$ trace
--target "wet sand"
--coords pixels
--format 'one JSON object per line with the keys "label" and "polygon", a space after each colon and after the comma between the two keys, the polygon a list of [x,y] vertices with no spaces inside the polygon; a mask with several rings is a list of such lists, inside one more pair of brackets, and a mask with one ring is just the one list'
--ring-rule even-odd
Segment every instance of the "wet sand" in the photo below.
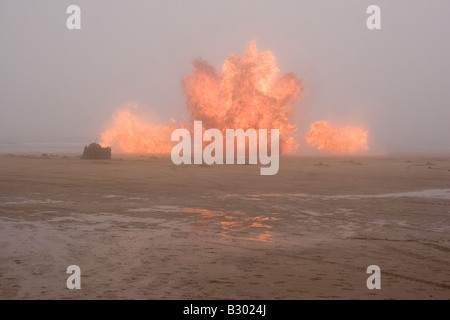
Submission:
{"label": "wet sand", "polygon": [[[79,160],[75,155],[39,157],[35,156],[0,155],[0,299],[408,299],[450,299],[450,157],[429,156],[304,158],[298,157],[281,157],[279,174],[272,176],[259,175],[260,165],[207,166],[193,165],[173,165],[167,156],[116,156],[110,161]],[[66,267],[74,264],[81,267],[81,290],[66,289]],[[366,286],[368,265],[378,265],[381,269],[381,290],[369,290]]]}

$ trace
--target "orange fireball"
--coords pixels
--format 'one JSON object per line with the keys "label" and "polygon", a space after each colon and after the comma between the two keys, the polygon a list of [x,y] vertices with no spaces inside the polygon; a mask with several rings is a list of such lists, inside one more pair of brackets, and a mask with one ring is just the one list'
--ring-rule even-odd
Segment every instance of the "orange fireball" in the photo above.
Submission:
{"label": "orange fireball", "polygon": [[358,127],[347,127],[341,128],[331,125],[326,121],[319,121],[312,124],[309,132],[306,137],[307,144],[310,146],[315,146],[320,150],[328,150],[338,154],[349,153],[354,153],[360,150],[368,150],[367,139],[368,132]]}
{"label": "orange fireball", "polygon": [[303,87],[302,81],[296,77],[292,72],[279,77],[279,70],[276,64],[274,55],[269,51],[258,52],[255,42],[251,42],[244,57],[239,58],[232,54],[225,60],[222,66],[221,75],[216,69],[203,59],[196,59],[193,63],[195,69],[194,73],[183,80],[183,85],[187,100],[187,105],[191,115],[191,121],[201,120],[205,128],[216,128],[225,133],[226,129],[279,129],[280,135],[280,151],[285,152],[293,152],[298,146],[293,136],[296,126],[292,122],[291,117],[294,110],[294,103],[300,99]]}
{"label": "orange fireball", "polygon": [[172,131],[176,129],[175,125],[170,126],[156,125],[149,124],[141,120],[131,112],[129,108],[119,111],[115,114],[111,123],[106,131],[102,133],[102,146],[110,146],[114,149],[126,153],[170,153],[172,148],[170,139]]}

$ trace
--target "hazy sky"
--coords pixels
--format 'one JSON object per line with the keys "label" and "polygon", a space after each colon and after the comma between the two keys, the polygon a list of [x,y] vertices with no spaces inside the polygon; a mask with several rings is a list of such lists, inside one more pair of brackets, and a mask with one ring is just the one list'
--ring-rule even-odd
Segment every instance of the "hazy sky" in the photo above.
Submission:
{"label": "hazy sky", "polygon": [[[200,56],[218,68],[231,52],[242,57],[250,40],[256,40],[259,50],[271,50],[275,55],[281,74],[292,72],[304,80],[305,89],[303,99],[298,103],[294,117],[300,142],[312,122],[324,119],[338,125],[361,125],[369,130],[369,147],[374,151],[405,151],[450,152],[450,1],[403,0],[373,1],[354,0],[238,1],[105,1],[34,1],[0,0],[0,142],[89,142],[97,140],[114,111],[123,104],[130,102],[139,103],[142,113],[150,113],[164,123],[173,117],[180,123],[189,121],[180,80],[194,71],[190,61]],[[66,27],[66,9],[71,3],[81,6],[81,30],[70,31]],[[374,3],[381,7],[381,30],[367,30],[366,25],[366,7]]]}

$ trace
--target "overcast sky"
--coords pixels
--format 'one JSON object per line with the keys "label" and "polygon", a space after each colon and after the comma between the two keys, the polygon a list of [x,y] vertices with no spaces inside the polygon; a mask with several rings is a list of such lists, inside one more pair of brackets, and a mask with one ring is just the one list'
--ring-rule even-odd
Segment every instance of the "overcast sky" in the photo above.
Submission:
{"label": "overcast sky", "polygon": [[[19,142],[89,142],[97,140],[114,111],[124,103],[135,102],[141,106],[141,112],[150,113],[164,123],[169,123],[170,117],[186,124],[188,117],[180,80],[192,72],[191,60],[200,56],[218,68],[231,52],[242,57],[250,40],[256,40],[259,50],[271,50],[275,55],[281,74],[292,72],[304,80],[305,89],[303,99],[298,103],[294,117],[300,142],[312,122],[324,119],[338,125],[361,125],[369,130],[369,146],[373,151],[450,152],[450,1],[403,0],[373,1],[353,0],[237,1],[105,1],[34,1],[0,0],[0,143]],[[69,31],[66,27],[66,9],[71,3],[81,6],[81,30]],[[366,25],[366,7],[374,3],[381,7],[381,30],[367,30]]]}

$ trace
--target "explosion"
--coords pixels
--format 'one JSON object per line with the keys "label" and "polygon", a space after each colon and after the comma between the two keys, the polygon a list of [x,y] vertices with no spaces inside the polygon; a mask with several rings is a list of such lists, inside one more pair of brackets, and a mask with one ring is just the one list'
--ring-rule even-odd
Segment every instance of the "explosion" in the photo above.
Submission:
{"label": "explosion", "polygon": [[218,73],[216,69],[203,59],[196,59],[193,63],[195,70],[194,74],[183,80],[183,85],[187,100],[187,105],[190,112],[192,121],[202,120],[204,128],[217,128],[224,134],[226,129],[235,128],[241,128],[245,130],[251,128],[255,130],[277,128],[280,133],[280,150],[285,153],[295,151],[297,144],[292,135],[296,128],[291,122],[291,116],[294,110],[293,104],[301,98],[303,84],[292,72],[278,78],[279,71],[273,55],[270,51],[258,52],[255,42],[251,42],[244,57],[240,58],[236,57],[232,54],[224,61],[222,68],[222,74]]}
{"label": "explosion", "polygon": [[[188,110],[190,114],[191,124],[181,126],[193,130],[192,124],[196,121],[202,121],[204,131],[211,128],[218,128],[225,137],[226,129],[279,129],[279,145],[281,153],[294,153],[299,145],[293,137],[296,127],[291,120],[294,109],[294,103],[300,100],[303,89],[303,82],[292,73],[288,73],[279,77],[279,71],[273,54],[269,51],[258,52],[255,42],[251,42],[244,56],[240,58],[231,53],[224,62],[220,73],[206,61],[200,58],[193,61],[194,72],[182,80]],[[131,153],[170,153],[172,148],[171,133],[176,129],[175,125],[155,125],[147,123],[131,113],[128,108],[117,112],[107,130],[102,133],[102,145],[112,147],[120,152]],[[367,131],[356,127],[337,128],[324,121],[320,121],[312,124],[306,139],[308,145],[338,153],[351,153],[361,150],[367,150]]]}
{"label": "explosion", "polygon": [[177,127],[173,126],[153,125],[142,121],[136,116],[132,114],[129,108],[118,111],[114,116],[112,122],[107,130],[102,133],[102,146],[111,146],[125,153],[170,153],[172,147],[170,139],[171,133]]}
{"label": "explosion", "polygon": [[367,136],[368,132],[358,127],[347,127],[341,128],[331,125],[326,121],[319,121],[312,124],[309,132],[306,136],[306,141],[309,146],[315,146],[320,150],[329,150],[335,153],[341,154],[344,153],[354,153],[359,150],[368,150],[367,141]]}

